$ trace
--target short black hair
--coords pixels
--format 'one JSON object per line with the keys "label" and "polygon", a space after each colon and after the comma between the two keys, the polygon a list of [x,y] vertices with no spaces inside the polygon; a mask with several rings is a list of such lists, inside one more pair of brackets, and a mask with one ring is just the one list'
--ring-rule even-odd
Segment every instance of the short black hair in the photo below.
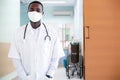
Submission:
{"label": "short black hair", "polygon": [[41,2],[37,1],[32,1],[34,2],[29,3],[28,8],[29,10],[30,5],[34,3],[37,3],[41,5],[42,7],[42,11],[43,9],[43,4]]}

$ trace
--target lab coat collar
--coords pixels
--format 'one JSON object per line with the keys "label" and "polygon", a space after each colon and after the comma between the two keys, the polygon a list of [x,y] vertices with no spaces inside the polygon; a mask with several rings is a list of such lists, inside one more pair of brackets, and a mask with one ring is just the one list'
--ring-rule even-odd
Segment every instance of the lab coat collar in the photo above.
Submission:
{"label": "lab coat collar", "polygon": [[[32,31],[32,33],[34,33],[33,29],[29,21],[28,25],[27,29],[28,27],[28,30]],[[37,29],[41,30],[45,30],[44,26],[41,21],[41,24]]]}

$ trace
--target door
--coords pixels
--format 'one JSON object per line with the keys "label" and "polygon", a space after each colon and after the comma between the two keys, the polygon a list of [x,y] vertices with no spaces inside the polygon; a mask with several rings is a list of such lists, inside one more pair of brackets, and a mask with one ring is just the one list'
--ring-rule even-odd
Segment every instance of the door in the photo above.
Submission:
{"label": "door", "polygon": [[85,58],[85,80],[120,80],[120,4],[120,0],[84,0],[84,20],[84,30],[85,34],[84,38],[85,44],[85,54],[84,52]]}

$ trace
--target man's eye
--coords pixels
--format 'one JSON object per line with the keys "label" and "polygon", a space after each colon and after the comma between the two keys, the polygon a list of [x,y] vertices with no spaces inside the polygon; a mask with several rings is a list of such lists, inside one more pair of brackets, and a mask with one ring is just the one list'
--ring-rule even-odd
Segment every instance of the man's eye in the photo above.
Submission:
{"label": "man's eye", "polygon": [[41,12],[41,10],[39,9],[37,9],[37,12]]}
{"label": "man's eye", "polygon": [[34,11],[35,10],[31,8],[30,11]]}

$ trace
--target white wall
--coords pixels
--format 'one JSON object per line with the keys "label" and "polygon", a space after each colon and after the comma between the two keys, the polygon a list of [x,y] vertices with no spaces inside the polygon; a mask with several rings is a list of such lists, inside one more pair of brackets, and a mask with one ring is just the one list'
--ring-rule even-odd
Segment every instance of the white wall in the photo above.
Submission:
{"label": "white wall", "polygon": [[[80,41],[81,43],[82,51],[83,49],[83,0],[76,0],[76,3],[74,9],[74,39]],[[83,51],[82,52],[83,54]]]}
{"label": "white wall", "polygon": [[20,1],[18,0],[0,0],[0,42],[11,42],[13,37],[13,33],[14,33],[16,28],[19,27],[20,23],[19,25],[20,21],[19,22],[20,18]]}
{"label": "white wall", "polygon": [[74,30],[75,30],[74,33],[75,31],[74,35],[75,39],[77,39],[81,41],[83,40],[83,4],[82,0],[76,0],[76,4],[74,8],[74,23],[75,27]]}

